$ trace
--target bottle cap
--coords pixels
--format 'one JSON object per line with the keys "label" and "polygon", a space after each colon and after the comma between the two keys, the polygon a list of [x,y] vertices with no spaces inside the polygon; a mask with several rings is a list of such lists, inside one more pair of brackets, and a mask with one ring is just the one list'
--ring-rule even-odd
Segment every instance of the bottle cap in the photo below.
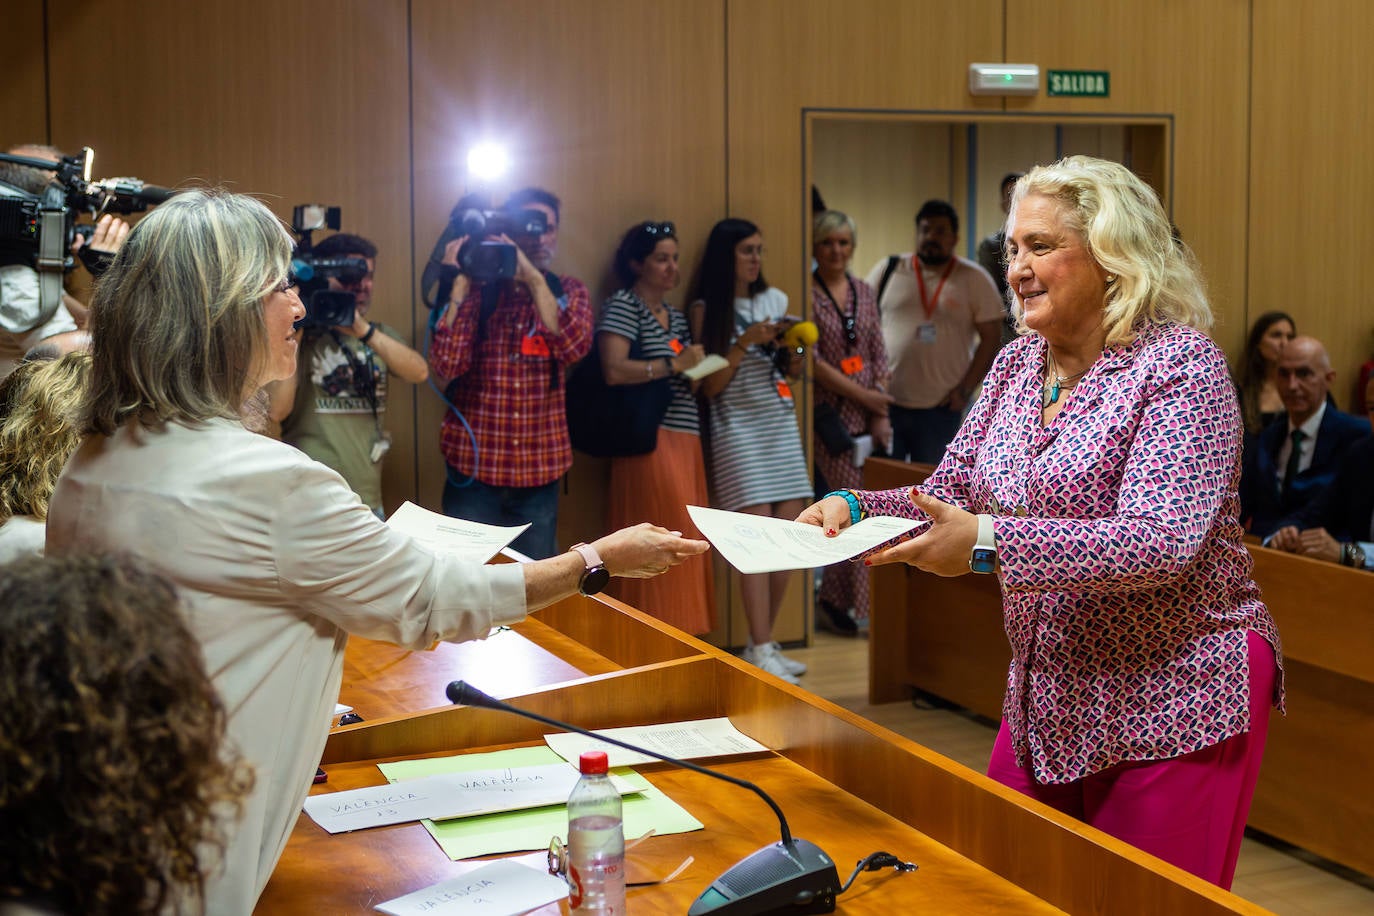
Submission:
{"label": "bottle cap", "polygon": [[606,751],[586,751],[581,754],[579,760],[579,769],[582,774],[589,775],[604,774],[608,773],[608,763]]}

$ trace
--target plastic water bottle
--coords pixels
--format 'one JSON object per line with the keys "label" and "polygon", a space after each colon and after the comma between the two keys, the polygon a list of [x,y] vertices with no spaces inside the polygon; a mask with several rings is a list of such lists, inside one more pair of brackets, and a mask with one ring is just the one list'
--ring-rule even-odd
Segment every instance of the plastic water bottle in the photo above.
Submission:
{"label": "plastic water bottle", "polygon": [[621,797],[610,781],[606,752],[590,751],[580,754],[579,768],[582,775],[568,799],[569,905],[572,914],[603,914],[607,916],[623,916],[626,911],[623,822]]}

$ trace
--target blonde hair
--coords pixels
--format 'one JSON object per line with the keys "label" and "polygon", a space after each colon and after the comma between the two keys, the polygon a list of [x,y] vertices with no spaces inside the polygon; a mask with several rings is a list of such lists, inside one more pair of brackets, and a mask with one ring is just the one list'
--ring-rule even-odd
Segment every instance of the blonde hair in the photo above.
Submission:
{"label": "blonde hair", "polygon": [[274,287],[287,278],[293,242],[280,220],[259,200],[218,189],[182,191],[138,222],[97,287],[91,306],[94,364],[85,420],[86,430],[109,435],[129,419],[151,429],[171,422],[194,423],[217,417],[237,418],[268,350],[262,304]]}
{"label": "blonde hair", "polygon": [[843,212],[836,210],[824,210],[814,218],[812,241],[813,247],[829,235],[842,229],[846,229],[850,232],[853,246],[857,248],[857,226],[853,219]]}
{"label": "blonde hair", "polygon": [[[1068,226],[1083,238],[1088,252],[1113,279],[1108,285],[1104,303],[1103,325],[1108,346],[1130,344],[1140,324],[1177,324],[1208,331],[1214,321],[1194,256],[1184,243],[1174,237],[1172,226],[1152,188],[1120,163],[1084,156],[1071,156],[1047,166],[1037,166],[1017,181],[1006,228],[1010,231],[1018,203],[1028,196],[1041,195],[1060,202]],[[1014,308],[1019,331],[1027,333],[1019,301]]]}
{"label": "blonde hair", "polygon": [[7,411],[0,425],[0,522],[14,516],[30,516],[45,521],[49,501],[63,466],[80,441],[77,418],[90,373],[91,355],[83,351],[74,351],[58,359],[23,363],[5,379],[4,390]]}

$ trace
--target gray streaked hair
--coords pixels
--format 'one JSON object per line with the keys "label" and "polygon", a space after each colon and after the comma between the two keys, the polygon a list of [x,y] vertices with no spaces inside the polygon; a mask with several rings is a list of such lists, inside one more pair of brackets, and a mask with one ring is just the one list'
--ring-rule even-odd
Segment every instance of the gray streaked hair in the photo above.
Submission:
{"label": "gray streaked hair", "polygon": [[109,435],[128,420],[153,429],[170,422],[195,423],[218,417],[237,418],[268,356],[263,307],[266,296],[288,276],[293,242],[282,223],[262,202],[218,188],[182,191],[139,221],[97,285],[91,307],[94,364],[85,420],[86,431]]}

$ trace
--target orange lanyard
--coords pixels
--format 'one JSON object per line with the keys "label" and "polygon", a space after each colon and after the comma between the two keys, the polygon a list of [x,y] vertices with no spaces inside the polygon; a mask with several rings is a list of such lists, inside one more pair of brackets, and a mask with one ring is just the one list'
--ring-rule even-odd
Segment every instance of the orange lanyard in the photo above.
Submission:
{"label": "orange lanyard", "polygon": [[924,281],[922,266],[917,257],[913,255],[913,266],[917,281],[925,314],[928,320],[935,313],[939,298],[946,281],[951,274],[957,261],[957,257],[951,256],[949,263],[942,274],[935,290],[934,298],[928,298],[927,291]]}

